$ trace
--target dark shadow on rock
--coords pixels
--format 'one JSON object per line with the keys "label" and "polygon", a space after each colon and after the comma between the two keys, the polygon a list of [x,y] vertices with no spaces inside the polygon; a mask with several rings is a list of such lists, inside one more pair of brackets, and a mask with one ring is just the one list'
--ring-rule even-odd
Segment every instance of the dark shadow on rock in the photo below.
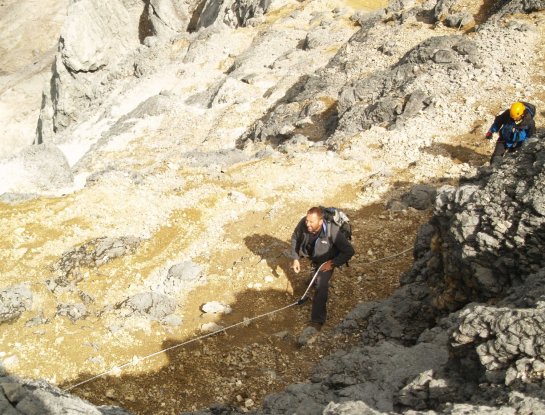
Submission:
{"label": "dark shadow on rock", "polygon": [[498,11],[501,6],[501,2],[498,2],[494,0],[484,0],[481,5],[478,11],[474,17],[477,25],[485,23],[492,15]]}
{"label": "dark shadow on rock", "polygon": [[459,163],[466,163],[476,167],[481,166],[489,160],[489,156],[481,154],[467,147],[459,145],[454,145],[442,143],[432,145],[434,147],[427,147],[423,150],[430,154],[447,157]]}
{"label": "dark shadow on rock", "polygon": [[150,1],[146,0],[144,8],[141,15],[140,14],[138,30],[139,38],[140,43],[143,44],[145,38],[149,36],[154,36],[153,26],[149,18],[150,5]]}
{"label": "dark shadow on rock", "polygon": [[[201,315],[203,323],[213,322],[225,328],[235,326],[212,335],[203,334],[198,330],[181,338],[172,338],[164,341],[160,348],[169,350],[160,355],[139,363],[141,368],[147,365],[158,365],[150,359],[166,359],[158,370],[151,370],[138,374],[129,374],[130,366],[119,376],[107,375],[75,388],[72,393],[85,397],[98,405],[106,404],[120,406],[138,414],[178,413],[195,408],[209,407],[215,400],[234,407],[244,407],[247,399],[259,400],[264,394],[284,389],[287,378],[304,382],[309,375],[300,371],[300,366],[292,367],[285,355],[297,353],[306,354],[305,364],[310,368],[322,352],[318,353],[315,348],[301,349],[297,342],[298,337],[307,326],[310,315],[311,301],[299,305],[295,305],[308,286],[306,280],[310,270],[308,261],[302,261],[302,271],[297,275],[289,268],[291,261],[285,254],[290,248],[289,242],[269,235],[253,234],[243,239],[250,250],[262,258],[277,275],[283,270],[292,286],[285,289],[248,289],[238,294],[230,305],[232,312],[226,315]],[[334,278],[343,278],[348,284],[359,284],[350,269],[336,271]],[[80,373],[77,378],[62,386],[66,388],[93,377],[97,373]],[[336,293],[330,292],[330,315],[335,314]],[[126,363],[111,359],[106,368]],[[355,225],[354,234],[358,239],[362,233]],[[332,329],[333,323],[328,322],[322,332]],[[355,218],[356,212],[344,210],[349,216]],[[351,301],[361,301],[351,292]],[[383,206],[377,205],[368,214],[378,209],[383,210]],[[361,235],[369,239],[373,235]]]}
{"label": "dark shadow on rock", "polygon": [[205,6],[207,2],[207,0],[201,0],[197,5],[194,10],[191,16],[187,29],[188,32],[194,32],[197,30],[197,26],[199,19],[201,16]]}
{"label": "dark shadow on rock", "polygon": [[284,271],[287,276],[292,274],[293,272],[290,268],[290,261],[289,256],[290,244],[275,237],[268,235],[254,234],[244,238],[244,241],[247,247],[256,255],[260,256],[261,258],[259,262],[265,261],[270,268],[274,276],[278,278],[279,277],[278,268]]}
{"label": "dark shadow on rock", "polygon": [[[294,370],[285,364],[284,353],[292,353],[297,347],[295,339],[300,334],[294,330],[295,322],[304,327],[309,311],[309,305],[293,306],[268,315],[266,314],[293,304],[296,300],[293,294],[285,291],[269,290],[247,290],[237,296],[235,301],[230,305],[233,311],[227,315],[202,315],[203,323],[212,321],[227,329],[214,334],[197,331],[183,338],[165,340],[160,347],[167,350],[163,354],[150,358],[150,364],[156,365],[151,359],[166,359],[160,369],[138,374],[123,373],[119,376],[107,375],[75,388],[71,393],[86,397],[97,405],[113,405],[123,407],[137,414],[179,413],[213,405],[214,400],[235,407],[244,407],[246,399],[263,395],[263,387],[273,391],[284,386],[282,378]],[[83,373],[69,384],[73,385],[92,377],[94,373]],[[141,368],[147,365],[148,360],[139,362]],[[245,319],[249,323],[241,324]],[[125,362],[108,362],[120,364]]]}

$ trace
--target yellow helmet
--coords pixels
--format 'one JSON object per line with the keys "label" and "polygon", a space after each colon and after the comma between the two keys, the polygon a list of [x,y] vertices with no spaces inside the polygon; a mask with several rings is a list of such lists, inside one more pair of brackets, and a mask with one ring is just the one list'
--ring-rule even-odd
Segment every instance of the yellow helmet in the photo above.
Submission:
{"label": "yellow helmet", "polygon": [[525,108],[524,104],[521,102],[516,102],[511,105],[510,110],[510,115],[513,120],[517,121],[521,119],[524,114]]}

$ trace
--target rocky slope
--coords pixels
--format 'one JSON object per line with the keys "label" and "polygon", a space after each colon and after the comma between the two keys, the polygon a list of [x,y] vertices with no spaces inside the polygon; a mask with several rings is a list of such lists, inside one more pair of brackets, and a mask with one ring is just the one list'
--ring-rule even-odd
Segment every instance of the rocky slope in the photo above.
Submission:
{"label": "rocky slope", "polygon": [[[391,1],[386,10],[381,2],[278,1],[239,2],[152,0],[82,0],[70,3],[45,91],[36,135],[11,144],[0,164],[0,219],[6,236],[1,244],[0,323],[2,327],[0,410],[13,413],[125,413],[112,403],[136,413],[177,413],[219,402],[209,413],[247,412],[262,404],[257,413],[434,413],[539,413],[543,408],[543,292],[543,143],[537,141],[495,170],[481,168],[492,149],[481,137],[496,113],[518,97],[543,107],[545,70],[543,66],[543,1]],[[305,329],[308,308],[291,309],[268,320],[141,363],[139,358],[191,339],[212,327],[225,326],[290,304],[306,287],[290,270],[285,254],[292,227],[310,204],[342,205],[354,222],[357,257],[335,278],[329,322],[320,334]],[[87,402],[40,382],[20,382],[20,378],[44,379],[65,389],[128,361],[133,365],[72,390],[100,406],[92,409]],[[413,244],[416,229],[427,220],[438,187],[433,218],[419,230],[414,247],[414,265],[401,255],[377,267],[372,260],[397,255]]]}
{"label": "rocky slope", "polygon": [[354,309],[337,329],[341,333],[357,333],[361,339],[361,346],[332,354],[317,365],[309,383],[290,386],[286,392],[266,397],[262,411],[255,413],[308,413],[347,414],[404,412],[412,414],[507,413],[540,413],[545,411],[543,384],[545,364],[543,351],[544,327],[544,225],[545,189],[542,183],[545,163],[544,134],[494,171],[487,168],[457,188],[448,186],[440,189],[432,220],[422,227],[415,245],[415,265],[404,275],[401,286],[389,299],[375,303],[363,303]]}

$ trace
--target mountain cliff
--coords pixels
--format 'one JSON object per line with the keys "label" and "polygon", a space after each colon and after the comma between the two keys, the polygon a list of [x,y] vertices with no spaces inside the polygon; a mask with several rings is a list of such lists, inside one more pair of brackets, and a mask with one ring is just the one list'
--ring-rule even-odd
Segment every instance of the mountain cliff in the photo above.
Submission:
{"label": "mountain cliff", "polygon": [[[34,1],[2,2],[2,22],[10,22],[7,39],[22,39],[20,43],[0,43],[0,101],[7,126],[0,162],[0,220],[6,235],[0,247],[0,341],[0,411],[16,414],[73,413],[179,413],[211,407],[198,413],[408,413],[537,413],[544,412],[543,379],[545,367],[543,297],[545,218],[543,104],[545,2],[530,0],[498,2],[465,0],[319,1],[268,1],[88,0],[48,2],[44,16],[54,16],[54,24],[34,28],[27,21],[37,13]],[[311,205],[341,206],[353,221],[356,257],[334,276],[328,321],[320,333],[307,328],[309,305],[283,309],[305,291],[305,277],[292,273],[287,255],[292,228]],[[537,105],[537,136],[493,169],[487,163],[494,144],[483,139],[496,114],[519,98]],[[182,348],[178,344],[245,320],[249,323]],[[250,318],[279,309],[283,311],[252,324]],[[31,51],[33,29],[44,42]],[[59,38],[52,50],[52,32]]]}

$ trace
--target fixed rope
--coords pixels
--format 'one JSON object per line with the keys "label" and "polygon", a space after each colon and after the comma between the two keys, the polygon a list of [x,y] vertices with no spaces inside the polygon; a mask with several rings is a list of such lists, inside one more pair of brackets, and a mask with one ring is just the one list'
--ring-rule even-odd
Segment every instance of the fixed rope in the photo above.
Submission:
{"label": "fixed rope", "polygon": [[396,257],[400,256],[407,252],[411,251],[414,248],[410,247],[398,253],[385,257],[373,261],[361,263],[364,265],[367,265],[382,261]]}
{"label": "fixed rope", "polygon": [[142,357],[135,357],[130,361],[118,366],[115,366],[108,370],[76,384],[63,390],[67,392],[89,382],[113,372],[116,372],[130,365],[136,365],[143,361],[170,350],[181,347],[217,334],[240,325],[246,325],[253,321],[279,312],[298,304],[298,301],[283,307],[251,318],[247,318],[230,326],[219,329],[210,333],[205,334],[181,343],[169,347]]}
{"label": "fixed rope", "polygon": [[[247,325],[251,322],[274,314],[297,305],[303,304],[306,300],[306,296],[312,285],[323,264],[316,270],[316,271],[307,288],[302,297],[295,302],[285,306],[250,318],[246,318],[243,320],[234,324],[197,337],[150,354],[142,357],[135,357],[129,361],[123,364],[115,366],[108,370],[80,382],[65,389],[63,391],[68,392],[78,387],[111,373],[117,372],[126,367],[132,365],[136,365],[143,361],[163,353],[215,335],[241,325]],[[364,264],[369,264],[399,256],[413,248],[409,248],[399,253]]]}

